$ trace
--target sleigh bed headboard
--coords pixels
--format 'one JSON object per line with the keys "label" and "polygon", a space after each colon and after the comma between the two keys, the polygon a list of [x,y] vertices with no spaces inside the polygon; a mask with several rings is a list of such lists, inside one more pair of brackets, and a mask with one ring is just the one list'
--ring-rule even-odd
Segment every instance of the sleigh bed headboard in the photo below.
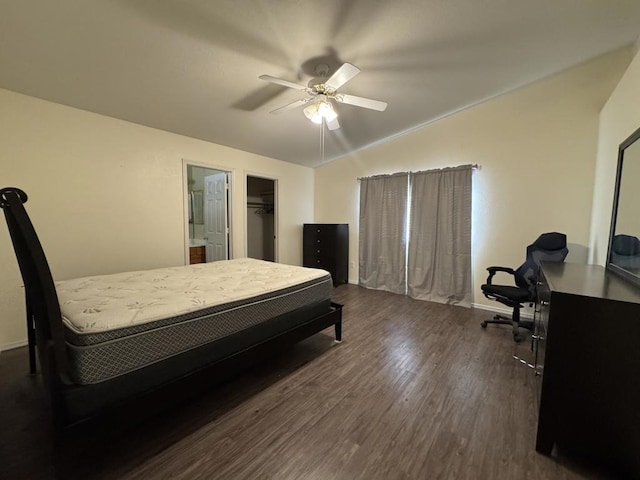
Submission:
{"label": "sleigh bed headboard", "polygon": [[24,284],[28,312],[32,315],[35,326],[35,338],[45,383],[68,383],[68,362],[61,314],[54,282],[46,257],[31,221],[23,205],[28,198],[25,192],[15,187],[0,188],[0,206],[3,210]]}

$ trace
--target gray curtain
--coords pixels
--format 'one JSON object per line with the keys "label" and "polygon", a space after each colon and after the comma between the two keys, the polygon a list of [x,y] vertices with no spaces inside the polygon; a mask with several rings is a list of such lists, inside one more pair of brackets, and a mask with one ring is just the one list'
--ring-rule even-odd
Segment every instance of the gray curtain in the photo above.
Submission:
{"label": "gray curtain", "polygon": [[360,188],[359,247],[359,285],[368,288],[379,289],[402,294],[406,293],[405,271],[406,248],[406,225],[408,197],[408,173],[372,177],[361,179]]}
{"label": "gray curtain", "polygon": [[472,298],[471,259],[471,209],[472,187],[472,165],[415,173],[411,173],[411,198],[408,261],[408,296],[419,299],[470,307]]}

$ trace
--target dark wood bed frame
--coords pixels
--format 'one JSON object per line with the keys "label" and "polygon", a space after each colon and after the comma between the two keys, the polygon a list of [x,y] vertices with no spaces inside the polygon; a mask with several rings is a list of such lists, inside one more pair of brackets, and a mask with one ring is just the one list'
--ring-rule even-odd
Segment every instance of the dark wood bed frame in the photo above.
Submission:
{"label": "dark wood bed frame", "polygon": [[[54,282],[46,257],[31,221],[23,205],[27,200],[26,192],[16,188],[11,187],[0,189],[0,206],[4,212],[25,288],[30,366],[32,374],[36,371],[35,351],[37,347],[42,376],[50,397],[54,430],[59,433],[69,431],[97,420],[108,423],[116,419],[121,421],[155,414],[177,401],[231,377],[246,368],[282,349],[334,325],[336,341],[341,341],[342,305],[331,302],[330,310],[326,313],[309,315],[302,323],[277,335],[221,358],[212,361],[201,353],[193,364],[193,357],[187,358],[189,367],[188,371],[168,379],[157,378],[158,368],[150,370],[153,385],[124,399],[102,406],[89,415],[74,413],[73,401],[68,400],[85,387],[74,383],[70,378],[63,322]],[[173,362],[184,362],[186,352],[160,362],[170,367]],[[144,367],[136,372],[137,378],[144,378],[145,372],[151,367]],[[84,398],[91,398],[93,390],[84,389]],[[106,380],[102,388],[108,388],[110,380]]]}

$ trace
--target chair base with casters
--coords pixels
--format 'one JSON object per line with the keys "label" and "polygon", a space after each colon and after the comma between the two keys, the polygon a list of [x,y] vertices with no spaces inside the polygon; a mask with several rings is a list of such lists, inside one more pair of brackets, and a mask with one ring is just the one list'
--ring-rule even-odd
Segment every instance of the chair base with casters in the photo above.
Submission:
{"label": "chair base with casters", "polygon": [[529,320],[519,320],[519,308],[518,310],[518,320],[514,320],[510,317],[498,314],[494,315],[493,319],[482,321],[480,325],[482,328],[486,328],[488,324],[499,324],[510,325],[512,326],[513,334],[514,341],[520,342],[524,339],[520,331],[520,327],[533,332],[534,326],[533,321]]}
{"label": "chair base with casters", "polygon": [[[512,326],[514,340],[519,343],[523,339],[520,333],[520,327],[533,331],[533,321],[520,321],[520,309],[528,302],[531,306],[537,299],[536,285],[541,261],[563,262],[569,252],[566,246],[566,235],[555,232],[541,234],[533,244],[529,245],[526,250],[526,261],[516,269],[508,267],[493,266],[487,268],[489,273],[486,283],[480,286],[485,297],[498,302],[514,310],[511,318],[501,315],[496,315],[492,319],[481,322],[481,327],[486,328],[488,324],[506,324]],[[515,285],[502,285],[493,283],[494,276],[499,272],[505,273],[512,276]]]}

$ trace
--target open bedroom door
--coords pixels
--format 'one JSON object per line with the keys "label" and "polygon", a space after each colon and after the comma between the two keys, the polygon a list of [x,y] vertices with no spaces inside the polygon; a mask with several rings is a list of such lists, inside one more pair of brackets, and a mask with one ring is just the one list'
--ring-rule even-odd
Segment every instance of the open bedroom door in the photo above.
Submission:
{"label": "open bedroom door", "polygon": [[227,206],[228,198],[228,180],[226,171],[204,177],[204,184],[205,188],[204,197],[204,220],[205,232],[206,262],[225,260],[229,259],[229,243],[228,210]]}
{"label": "open bedroom door", "polygon": [[203,165],[196,165],[183,158],[184,184],[185,248],[185,264],[202,263],[233,258],[232,246],[231,195],[233,172],[226,170]]}

